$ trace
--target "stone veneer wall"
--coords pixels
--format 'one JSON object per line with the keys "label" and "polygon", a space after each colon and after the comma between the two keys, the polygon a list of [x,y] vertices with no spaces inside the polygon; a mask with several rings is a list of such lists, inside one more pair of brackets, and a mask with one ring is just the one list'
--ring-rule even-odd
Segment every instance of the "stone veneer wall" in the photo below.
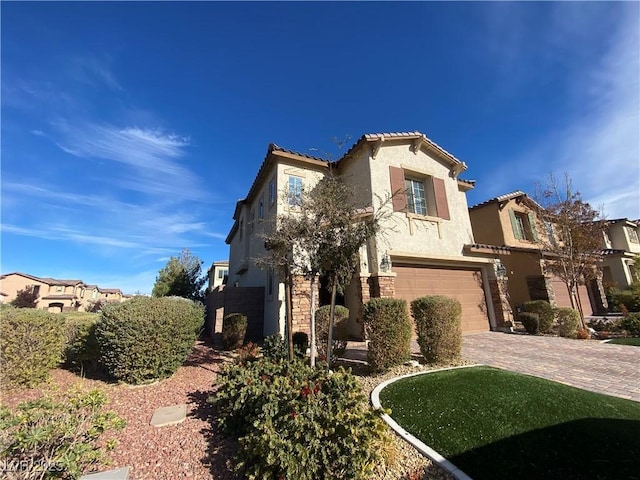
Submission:
{"label": "stone veneer wall", "polygon": [[[310,313],[311,291],[311,281],[303,276],[294,276],[292,299],[292,325],[293,333],[299,332],[303,332],[310,335]],[[316,298],[316,306],[319,301],[318,294],[319,284],[317,281],[315,294]]]}
{"label": "stone veneer wall", "polygon": [[509,326],[507,322],[511,322],[511,327],[513,324],[513,313],[510,306],[507,283],[506,279],[503,280],[499,279],[493,278],[489,280],[489,288],[491,295],[491,300],[494,307],[495,318],[496,320],[496,328],[499,330],[509,330]]}

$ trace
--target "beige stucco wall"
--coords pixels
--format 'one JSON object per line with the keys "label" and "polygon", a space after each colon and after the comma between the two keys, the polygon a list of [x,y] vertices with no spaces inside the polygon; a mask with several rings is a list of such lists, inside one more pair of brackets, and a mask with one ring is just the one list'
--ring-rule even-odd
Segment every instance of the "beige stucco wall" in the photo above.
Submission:
{"label": "beige stucco wall", "polygon": [[526,277],[542,275],[542,270],[540,264],[540,254],[537,252],[514,252],[510,255],[506,255],[501,257],[502,262],[507,270],[509,297],[510,304],[513,309],[517,306],[527,301],[531,300]]}
{"label": "beige stucco wall", "polygon": [[[640,253],[640,243],[631,242],[629,236],[627,229],[628,225],[622,222],[610,226],[609,231],[609,236],[611,240],[611,248],[616,249],[623,250],[634,253]],[[636,231],[640,237],[640,229],[636,228]]]}
{"label": "beige stucco wall", "polygon": [[[477,243],[484,244],[501,246],[505,245],[505,240],[497,203],[492,203],[476,208],[470,209],[469,214],[475,240]],[[508,224],[509,230],[511,230],[511,226]]]}

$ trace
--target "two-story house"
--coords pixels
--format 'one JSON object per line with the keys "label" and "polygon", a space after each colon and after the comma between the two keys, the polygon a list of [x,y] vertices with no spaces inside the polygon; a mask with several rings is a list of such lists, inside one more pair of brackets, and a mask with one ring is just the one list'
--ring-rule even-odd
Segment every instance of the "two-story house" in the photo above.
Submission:
{"label": "two-story house", "polygon": [[[227,238],[230,249],[228,286],[264,287],[264,335],[284,330],[284,287],[273,271],[259,268],[255,260],[265,253],[264,241],[259,233],[262,219],[272,216],[292,214],[296,206],[296,197],[303,191],[309,191],[331,169],[352,185],[359,204],[373,213],[385,208],[381,232],[360,250],[360,268],[344,292],[344,304],[350,311],[350,335],[362,337],[361,305],[372,297],[396,297],[409,301],[422,296],[439,294],[457,298],[462,303],[462,327],[465,332],[503,329],[509,317],[509,308],[503,300],[496,274],[496,254],[492,248],[479,248],[474,241],[465,193],[475,186],[473,182],[460,179],[459,175],[467,168],[465,164],[419,132],[364,134],[339,161],[331,163],[323,159],[295,152],[271,145],[247,196],[238,202],[234,214],[234,224]],[[297,278],[294,293],[294,330],[308,331],[308,279]]]}
{"label": "two-story house", "polygon": [[[542,207],[522,191],[517,191],[496,197],[471,207],[469,211],[475,239],[480,243],[502,247],[500,258],[508,278],[508,289],[510,304],[514,310],[527,301],[536,300],[545,300],[556,306],[563,307],[571,307],[572,303],[568,289],[562,279],[545,271],[545,262],[547,255],[544,249],[544,245],[555,240],[552,225],[544,225],[539,219],[537,213]],[[599,308],[597,299],[603,297],[596,285],[583,285],[578,287],[578,297],[584,314],[589,315]]]}
{"label": "two-story house", "polygon": [[640,221],[633,221],[624,218],[605,221],[605,226],[603,242],[603,263],[602,267],[604,284],[608,286],[615,286],[622,289],[629,287],[632,283],[640,281],[640,265],[636,265],[635,261],[640,255]]}

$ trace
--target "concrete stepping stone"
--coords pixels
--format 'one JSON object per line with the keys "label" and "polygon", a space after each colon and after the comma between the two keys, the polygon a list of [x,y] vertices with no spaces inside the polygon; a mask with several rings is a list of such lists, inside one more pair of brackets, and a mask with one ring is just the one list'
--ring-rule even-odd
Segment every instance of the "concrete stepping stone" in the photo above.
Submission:
{"label": "concrete stepping stone", "polygon": [[186,418],[186,404],[181,404],[172,406],[158,408],[153,415],[150,423],[152,426],[159,427],[182,423]]}
{"label": "concrete stepping stone", "polygon": [[80,477],[80,480],[128,480],[129,476],[130,467],[123,467],[107,471],[84,475],[85,476]]}

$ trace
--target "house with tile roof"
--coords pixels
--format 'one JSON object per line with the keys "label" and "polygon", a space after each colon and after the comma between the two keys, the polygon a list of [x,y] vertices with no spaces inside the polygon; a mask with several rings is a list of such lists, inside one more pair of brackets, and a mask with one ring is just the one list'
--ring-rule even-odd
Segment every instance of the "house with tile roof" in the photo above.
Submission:
{"label": "house with tile roof", "polygon": [[118,289],[104,289],[94,285],[87,285],[81,280],[69,280],[46,277],[39,277],[20,272],[14,272],[0,275],[0,289],[3,293],[2,298],[2,303],[8,303],[15,299],[18,291],[30,288],[38,295],[37,308],[53,312],[74,311],[84,311],[97,301],[112,301],[119,302],[123,300],[122,292]]}
{"label": "house with tile roof", "polygon": [[[504,274],[508,279],[508,289],[509,299],[512,309],[516,310],[525,302],[533,300],[545,300],[558,307],[572,307],[571,295],[562,279],[548,272],[545,268],[545,262],[549,260],[550,252],[544,250],[544,245],[555,240],[554,227],[541,221],[537,213],[542,207],[522,191],[515,191],[488,200],[471,207],[469,211],[474,237],[478,242],[500,248],[499,255]],[[585,316],[604,310],[605,300],[601,281],[597,279],[580,284],[573,305],[579,301]]]}
{"label": "house with tile roof", "polygon": [[640,281],[640,265],[635,264],[640,255],[640,220],[633,221],[626,218],[604,221],[605,227],[603,241],[603,262],[602,269],[604,286],[614,286],[621,289],[629,287],[632,283]]}
{"label": "house with tile roof", "polygon": [[[284,286],[274,271],[260,268],[255,261],[267,253],[259,229],[266,219],[292,214],[296,207],[296,198],[303,191],[311,191],[316,183],[331,170],[353,187],[357,201],[369,215],[385,208],[382,232],[361,249],[359,267],[344,293],[343,303],[350,310],[349,333],[355,337],[363,338],[362,304],[373,297],[394,297],[409,301],[425,295],[446,295],[459,299],[462,305],[462,329],[467,332],[505,329],[511,314],[496,275],[497,254],[493,249],[477,245],[473,236],[465,193],[474,187],[474,182],[459,178],[468,166],[419,132],[365,134],[338,160],[334,162],[271,145],[245,198],[237,202],[233,217],[235,221],[225,241],[230,245],[228,290],[234,287],[262,288],[264,311],[263,335],[284,331],[285,305]],[[294,283],[293,313],[294,331],[309,331],[309,280],[298,276]],[[387,197],[393,197],[392,202],[384,202]]]}

